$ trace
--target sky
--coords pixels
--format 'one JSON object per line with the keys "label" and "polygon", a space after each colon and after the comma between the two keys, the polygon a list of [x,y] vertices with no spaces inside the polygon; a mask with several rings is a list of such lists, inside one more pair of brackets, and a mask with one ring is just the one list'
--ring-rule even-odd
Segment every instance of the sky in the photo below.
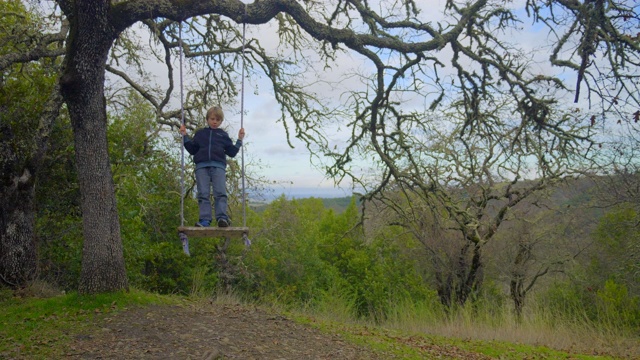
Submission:
{"label": "sky", "polygon": [[[247,172],[253,172],[273,183],[275,197],[283,193],[290,197],[337,197],[348,196],[352,193],[351,184],[347,182],[337,184],[331,179],[327,178],[322,168],[322,159],[313,159],[304,144],[292,136],[290,140],[294,148],[288,145],[284,126],[279,120],[281,116],[280,107],[273,95],[270,84],[263,78],[250,77],[245,83],[245,115],[243,120],[246,133],[244,150],[247,167]],[[359,79],[344,75],[358,69],[371,67],[371,63],[365,62],[359,55],[341,54],[336,66],[330,69],[321,69],[306,75],[310,78],[317,76],[334,84],[336,88],[322,87],[316,88],[317,93],[329,101],[342,101],[339,95],[345,91],[363,87]],[[271,52],[279,47],[279,39],[275,32],[275,25],[273,21],[267,25],[247,25],[247,37],[258,39],[262,47]],[[529,31],[516,34],[502,34],[508,38],[517,39],[519,45],[526,49],[534,49],[547,39],[546,29],[543,34],[539,28],[533,28]],[[424,10],[422,14],[423,21],[438,21],[441,17],[440,12],[447,1],[441,0],[418,0],[418,4]],[[236,106],[222,105],[225,110],[225,126],[231,137],[236,138],[240,123],[239,97]],[[541,65],[534,65],[534,70],[544,74],[551,70],[548,61],[541,61]],[[338,145],[344,142],[345,134],[336,131],[330,139]],[[451,58],[450,51],[446,48],[436,54],[447,64]],[[366,160],[361,160],[360,165],[366,173],[367,164]],[[514,1],[510,6],[520,6],[523,1]],[[161,72],[167,71],[162,67]]]}
{"label": "sky", "polygon": [[[285,130],[281,122],[277,122],[280,117],[280,108],[272,94],[270,85],[259,78],[257,83],[245,83],[245,109],[244,126],[247,134],[245,138],[245,154],[261,164],[260,174],[278,185],[273,186],[277,195],[280,190],[287,195],[300,194],[325,197],[342,196],[349,196],[352,192],[350,183],[335,184],[333,180],[326,177],[322,169],[322,160],[314,159],[316,166],[312,163],[309,152],[303,144],[295,138],[291,138],[293,149],[287,144]],[[341,54],[337,62],[341,66],[330,69],[321,69],[318,74],[323,80],[335,83],[336,89],[317,89],[321,96],[326,95],[327,99],[339,100],[336,94],[363,86],[357,78],[344,76],[345,74],[372,65],[356,55]],[[276,49],[279,41],[272,22],[264,25],[247,25],[247,38],[257,38],[265,49]],[[442,0],[420,0],[418,5],[425,9],[423,13],[424,21],[441,19],[440,11],[446,2]],[[236,137],[239,126],[239,107],[226,115],[228,122],[227,127],[231,136]],[[522,36],[523,43],[533,46],[539,34],[532,33]],[[339,144],[343,142],[338,132],[334,141]],[[444,58],[450,58],[450,54],[444,49]],[[253,90],[255,85],[260,90],[257,95]],[[366,168],[366,161],[362,160],[361,168]]]}
{"label": "sky", "polygon": [[[263,195],[272,198],[285,194],[288,198],[319,197],[343,197],[352,195],[351,184],[345,182],[337,184],[331,179],[327,178],[318,159],[312,160],[309,151],[301,141],[292,136],[289,140],[294,147],[290,147],[287,141],[285,128],[281,122],[281,109],[274,96],[270,83],[263,74],[259,79],[253,76],[245,81],[244,100],[245,104],[243,122],[246,133],[243,148],[247,173],[268,181],[271,192]],[[273,23],[257,26],[247,26],[247,38],[254,37],[259,39],[261,45],[269,51],[277,48],[279,42]],[[234,104],[220,104],[225,112],[225,120],[222,126],[234,141],[237,137],[241,122],[240,111],[240,94]],[[166,79],[166,69],[163,64],[149,64],[146,70],[155,75],[155,80],[162,86],[168,86]],[[324,71],[322,75],[324,80],[340,80],[343,74]],[[147,30],[140,30],[141,46],[149,46]],[[187,84],[191,78],[202,75],[188,73],[185,66],[184,80]],[[178,64],[175,64],[175,83],[179,84]],[[179,91],[174,91],[175,101],[179,107]],[[203,114],[198,127],[205,126],[204,113]],[[240,162],[240,154],[235,158]],[[344,87],[349,83],[343,82]]]}
{"label": "sky", "polygon": [[[327,159],[312,157],[303,143],[294,137],[290,139],[293,149],[287,143],[285,127],[279,121],[281,114],[280,106],[273,96],[270,83],[258,78],[257,82],[245,83],[245,106],[244,127],[246,131],[244,155],[261,164],[259,173],[274,183],[273,187],[277,196],[281,190],[285,195],[299,197],[313,196],[320,197],[336,197],[349,196],[353,193],[352,184],[345,180],[338,184],[332,179],[328,178],[322,168]],[[340,53],[335,67],[319,69],[314,73],[307,74],[312,80],[314,76],[321,77],[323,81],[331,83],[333,87],[318,85],[315,90],[320,97],[325,96],[328,101],[344,101],[339,95],[346,91],[364,87],[359,79],[345,75],[366,67],[372,67],[371,63],[357,54]],[[272,51],[279,47],[279,39],[276,33],[275,21],[267,24],[247,26],[247,38],[257,38],[262,47]],[[239,128],[239,98],[238,105],[226,115],[228,132],[234,139]],[[445,0],[417,0],[424,9],[434,10],[434,6],[443,8]],[[334,133],[329,136],[333,144],[342,145],[345,141],[345,134],[334,129]],[[368,165],[366,159],[354,163],[366,173]],[[431,11],[426,15],[432,20],[440,16],[437,12]],[[315,53],[309,51],[309,56],[316,57]],[[259,90],[257,94],[253,91],[256,86]],[[252,0],[242,0],[246,3],[252,3]],[[331,128],[326,129],[331,132]]]}
{"label": "sky", "polygon": [[[349,184],[336,184],[333,180],[326,177],[321,164],[317,159],[312,159],[309,152],[304,143],[292,136],[289,140],[294,147],[292,149],[287,141],[285,128],[280,121],[280,107],[270,91],[264,91],[256,95],[250,90],[245,90],[245,115],[243,121],[246,134],[244,141],[245,163],[247,167],[247,172],[252,171],[269,180],[276,196],[283,193],[289,197],[337,197],[350,196],[352,192]],[[225,115],[226,128],[232,138],[236,139],[240,124],[239,104],[236,109],[230,109]]]}

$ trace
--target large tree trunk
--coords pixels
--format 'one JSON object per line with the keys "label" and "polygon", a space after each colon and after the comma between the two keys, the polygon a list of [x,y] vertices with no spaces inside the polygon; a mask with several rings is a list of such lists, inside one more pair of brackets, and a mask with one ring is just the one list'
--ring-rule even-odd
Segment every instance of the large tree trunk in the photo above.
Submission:
{"label": "large tree trunk", "polygon": [[70,15],[71,32],[64,73],[61,79],[61,84],[64,98],[68,106],[74,133],[76,158],[83,219],[83,233],[84,239],[81,275],[78,289],[82,293],[97,293],[121,290],[128,288],[114,187],[108,154],[106,109],[104,95],[105,66],[108,53],[116,36],[108,17],[109,1],[95,1],[75,1],[75,13]]}
{"label": "large tree trunk", "polygon": [[483,279],[481,252],[481,245],[477,242],[469,240],[468,243],[471,248],[471,262],[468,264],[466,260],[462,260],[466,254],[461,253],[460,258],[459,287],[457,290],[457,300],[460,305],[464,305],[469,298],[477,295],[481,287]]}
{"label": "large tree trunk", "polygon": [[[31,135],[31,148],[22,152],[22,154],[30,154],[29,158],[22,158],[14,149],[21,146],[15,143],[16,137],[7,121],[0,121],[0,200],[0,255],[0,283],[16,288],[24,286],[37,276],[37,255],[35,235],[35,181],[37,172],[41,166],[49,144],[49,135],[55,120],[58,116],[62,101],[58,87],[54,87],[40,115],[37,129]],[[2,116],[12,116],[5,113]]]}
{"label": "large tree trunk", "polygon": [[524,307],[525,299],[527,292],[525,289],[524,285],[526,273],[526,264],[531,257],[531,246],[523,241],[519,241],[517,254],[513,263],[513,268],[511,272],[510,289],[510,294],[514,304],[514,310],[517,322],[521,322],[522,318],[522,312]]}
{"label": "large tree trunk", "polygon": [[447,310],[451,309],[454,305],[464,306],[467,301],[477,295],[481,287],[483,279],[483,267],[481,255],[481,246],[467,239],[464,245],[460,249],[456,259],[450,258],[445,266],[436,258],[433,259],[435,272],[435,284],[437,293],[441,303]]}
{"label": "large tree trunk", "polygon": [[[37,275],[37,260],[34,233],[35,224],[34,207],[34,181],[33,174],[26,168],[22,169],[22,173],[15,174],[15,170],[5,174],[5,165],[3,171],[0,188],[0,247],[0,282],[14,288],[20,287],[25,285]],[[11,155],[5,147],[0,145],[0,155],[5,161]]]}

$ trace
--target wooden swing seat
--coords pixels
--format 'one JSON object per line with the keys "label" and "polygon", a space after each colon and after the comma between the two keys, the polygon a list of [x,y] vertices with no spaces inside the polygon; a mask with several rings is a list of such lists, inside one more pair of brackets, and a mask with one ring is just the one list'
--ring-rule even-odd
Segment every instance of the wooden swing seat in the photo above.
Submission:
{"label": "wooden swing seat", "polygon": [[242,238],[244,234],[248,235],[249,231],[249,227],[204,227],[186,226],[178,227],[178,232],[183,233],[188,236],[193,237],[219,237],[238,238]]}

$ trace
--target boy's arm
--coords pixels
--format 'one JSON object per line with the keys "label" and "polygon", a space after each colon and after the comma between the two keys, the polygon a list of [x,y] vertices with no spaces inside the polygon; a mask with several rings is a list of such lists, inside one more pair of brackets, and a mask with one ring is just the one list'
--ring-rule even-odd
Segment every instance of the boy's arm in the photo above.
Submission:
{"label": "boy's arm", "polygon": [[228,153],[226,154],[232,157],[234,157],[239,151],[243,144],[243,139],[245,135],[245,131],[244,128],[241,128],[238,133],[238,138],[236,141],[235,145],[230,149],[229,149],[232,154]]}
{"label": "boy's arm", "polygon": [[225,154],[230,157],[235,157],[239,151],[242,145],[242,140],[238,139],[235,144],[235,146],[229,139],[229,144],[225,149]]}
{"label": "boy's arm", "polygon": [[183,135],[183,142],[185,149],[192,155],[194,155],[198,152],[199,148],[199,144],[197,142],[193,141],[187,135]]}
{"label": "boy's arm", "polygon": [[185,148],[191,155],[195,155],[199,149],[199,145],[194,141],[187,135],[186,134],[186,129],[183,123],[180,128],[180,132],[183,136],[183,144]]}

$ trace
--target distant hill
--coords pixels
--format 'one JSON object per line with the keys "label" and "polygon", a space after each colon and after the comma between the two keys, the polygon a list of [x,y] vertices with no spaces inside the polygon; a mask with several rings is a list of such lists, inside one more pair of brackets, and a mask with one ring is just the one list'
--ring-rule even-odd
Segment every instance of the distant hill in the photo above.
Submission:
{"label": "distant hill", "polygon": [[347,208],[351,201],[352,197],[342,197],[340,198],[322,198],[323,203],[325,207],[325,208],[332,209],[337,213],[341,213]]}
{"label": "distant hill", "polygon": [[[518,205],[519,209],[533,207],[539,209],[532,212],[534,213],[552,208],[562,208],[566,209],[570,208],[579,209],[586,206],[593,210],[592,202],[595,201],[594,197],[597,192],[599,187],[595,181],[601,182],[597,179],[583,177],[578,179],[570,179],[547,189],[541,193],[535,195]],[[280,195],[285,197],[289,200],[298,200],[314,198],[319,199],[323,202],[325,208],[332,209],[337,213],[342,213],[348,206],[353,196],[334,197],[332,196],[324,197],[315,192],[307,192],[307,188],[302,190]],[[275,197],[273,197],[257,201],[250,201],[250,208],[259,213],[262,212]],[[602,215],[602,211],[597,211],[591,216],[596,216],[595,221]],[[519,187],[528,185],[528,181],[524,181],[515,186]]]}
{"label": "distant hill", "polygon": [[[333,209],[337,213],[342,213],[347,208],[351,201],[351,196],[335,198],[321,198],[310,196],[309,198],[314,198],[322,200],[324,207],[328,209]],[[255,202],[250,204],[250,208],[256,212],[261,213],[268,206],[268,202],[261,202],[255,203]],[[296,198],[298,201],[304,198]]]}

